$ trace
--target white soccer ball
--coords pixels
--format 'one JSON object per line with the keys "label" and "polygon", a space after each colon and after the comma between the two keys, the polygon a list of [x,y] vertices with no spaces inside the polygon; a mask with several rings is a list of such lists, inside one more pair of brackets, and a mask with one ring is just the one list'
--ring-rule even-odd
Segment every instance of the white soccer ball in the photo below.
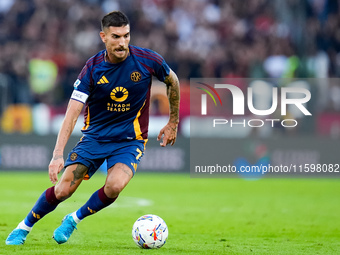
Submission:
{"label": "white soccer ball", "polygon": [[132,236],[134,241],[139,247],[147,249],[151,249],[158,248],[162,247],[165,243],[167,239],[168,235],[168,228],[164,220],[157,215],[147,214],[137,219],[133,226],[132,231]]}

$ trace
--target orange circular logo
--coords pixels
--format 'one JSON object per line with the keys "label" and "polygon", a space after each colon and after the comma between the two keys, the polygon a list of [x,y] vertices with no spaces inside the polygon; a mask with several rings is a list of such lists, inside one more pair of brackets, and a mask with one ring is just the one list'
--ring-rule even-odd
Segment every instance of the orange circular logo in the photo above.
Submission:
{"label": "orange circular logo", "polygon": [[127,89],[123,87],[117,87],[113,89],[110,95],[111,99],[117,102],[122,102],[126,100],[129,94]]}

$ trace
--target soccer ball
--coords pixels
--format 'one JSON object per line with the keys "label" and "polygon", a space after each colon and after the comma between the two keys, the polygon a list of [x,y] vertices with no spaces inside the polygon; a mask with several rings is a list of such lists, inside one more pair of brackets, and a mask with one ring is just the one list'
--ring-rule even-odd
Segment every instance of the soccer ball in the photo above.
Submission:
{"label": "soccer ball", "polygon": [[140,217],[136,221],[133,226],[132,231],[132,235],[133,239],[137,246],[147,249],[151,249],[158,248],[162,247],[165,243],[167,239],[168,235],[168,228],[166,224],[163,219],[156,215],[149,214]]}

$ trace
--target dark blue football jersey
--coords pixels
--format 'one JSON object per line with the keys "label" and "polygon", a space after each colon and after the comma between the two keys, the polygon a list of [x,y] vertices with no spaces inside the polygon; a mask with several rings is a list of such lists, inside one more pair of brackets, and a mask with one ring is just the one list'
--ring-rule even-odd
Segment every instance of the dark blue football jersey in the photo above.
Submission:
{"label": "dark blue football jersey", "polygon": [[85,115],[84,126],[82,130],[84,136],[102,141],[118,141],[138,139],[139,140],[147,139],[148,132],[150,91],[152,80],[152,76],[156,76],[162,83],[170,73],[170,69],[161,55],[151,50],[129,45],[129,56],[122,62],[115,64],[107,62],[105,56],[107,54],[106,50],[101,51],[89,59],[86,63],[74,84],[74,90],[72,94],[71,99],[79,101],[85,104]]}

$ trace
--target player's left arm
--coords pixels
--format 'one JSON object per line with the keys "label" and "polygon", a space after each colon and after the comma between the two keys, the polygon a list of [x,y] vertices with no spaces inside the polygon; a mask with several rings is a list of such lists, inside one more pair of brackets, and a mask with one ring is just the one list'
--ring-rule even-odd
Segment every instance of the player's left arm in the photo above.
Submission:
{"label": "player's left arm", "polygon": [[163,147],[164,147],[168,144],[174,145],[173,144],[175,143],[177,136],[177,131],[179,120],[179,114],[180,94],[179,81],[177,76],[171,69],[169,75],[165,78],[164,83],[166,84],[167,88],[167,94],[169,101],[170,111],[169,116],[169,120],[166,126],[161,129],[159,134],[156,140],[160,140],[163,135],[163,141],[159,144]]}

